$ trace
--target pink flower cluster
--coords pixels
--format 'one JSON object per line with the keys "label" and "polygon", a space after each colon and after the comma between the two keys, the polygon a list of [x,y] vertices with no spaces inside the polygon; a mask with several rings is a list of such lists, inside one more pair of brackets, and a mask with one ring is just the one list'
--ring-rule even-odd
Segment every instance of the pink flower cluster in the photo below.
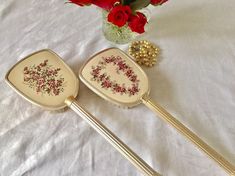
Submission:
{"label": "pink flower cluster", "polygon": [[[116,56],[113,56],[109,57],[104,57],[102,62],[101,60],[97,66],[92,66],[91,76],[92,75],[93,76],[93,80],[99,83],[102,87],[103,88],[110,89],[115,93],[125,94],[129,94],[129,96],[137,94],[139,91],[139,86],[137,76],[134,72],[131,67],[126,64],[124,60],[119,56],[115,57]],[[115,66],[117,66],[116,70],[117,74],[120,74],[121,71],[132,83],[132,85],[128,87],[127,88],[125,84],[120,84],[115,80],[111,80],[109,75],[106,73],[101,73],[102,70],[105,70],[107,64],[112,64]]]}
{"label": "pink flower cluster", "polygon": [[64,91],[63,84],[65,79],[58,75],[58,73],[60,70],[60,68],[54,68],[50,65],[48,65],[48,60],[44,60],[44,62],[39,64],[40,65],[34,65],[29,67],[25,66],[23,71],[24,75],[24,83],[34,90],[38,93],[46,94],[55,96],[60,94],[60,93]]}

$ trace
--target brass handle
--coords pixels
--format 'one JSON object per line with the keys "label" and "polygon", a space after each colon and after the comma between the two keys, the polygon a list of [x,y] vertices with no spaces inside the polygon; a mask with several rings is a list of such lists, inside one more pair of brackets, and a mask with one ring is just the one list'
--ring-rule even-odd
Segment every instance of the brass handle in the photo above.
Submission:
{"label": "brass handle", "polygon": [[159,105],[155,103],[148,97],[143,97],[142,100],[145,105],[152,110],[157,113],[160,117],[166,121],[174,127],[191,141],[199,148],[204,151],[204,152],[221,166],[226,172],[232,176],[235,176],[235,167],[218,153],[211,147],[207,144],[201,139],[191,131],[175,118],[170,114],[163,108]]}
{"label": "brass handle", "polygon": [[159,176],[161,175],[154,170],[143,160],[136,154],[125,144],[116,136],[108,129],[97,119],[89,113],[83,109],[73,97],[70,97],[66,99],[65,103],[73,110],[79,115],[89,124],[100,134],[111,144],[124,156],[137,168],[146,176]]}

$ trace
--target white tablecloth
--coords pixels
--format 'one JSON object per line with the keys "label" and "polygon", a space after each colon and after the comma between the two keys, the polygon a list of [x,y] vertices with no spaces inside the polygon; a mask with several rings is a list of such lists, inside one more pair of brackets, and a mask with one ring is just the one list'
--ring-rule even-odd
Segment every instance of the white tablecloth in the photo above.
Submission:
{"label": "white tablecloth", "polygon": [[[45,48],[50,48],[60,55],[77,74],[82,63],[96,52],[114,45],[106,41],[101,32],[101,15],[96,7],[80,8],[74,5],[66,4],[61,0],[0,0],[0,141],[0,176],[7,176],[126,176],[136,176],[141,175],[131,164],[85,122],[71,110],[56,112],[45,111],[32,105],[24,100],[5,84],[4,77],[8,69],[23,57],[37,50]],[[235,164],[235,19],[235,0],[222,1],[216,0],[181,0],[179,1],[171,1],[161,7],[152,9],[152,17],[146,33],[139,38],[155,42],[162,50],[158,65],[152,68],[144,68],[151,82],[151,97],[165,108],[231,162]],[[226,176],[225,172],[213,161],[182,136],[173,128],[155,116],[155,114],[142,105],[129,109],[121,109],[105,101],[90,91],[81,83],[78,97],[80,104],[99,119],[152,167],[165,176]],[[119,48],[127,51],[129,45],[120,45]]]}

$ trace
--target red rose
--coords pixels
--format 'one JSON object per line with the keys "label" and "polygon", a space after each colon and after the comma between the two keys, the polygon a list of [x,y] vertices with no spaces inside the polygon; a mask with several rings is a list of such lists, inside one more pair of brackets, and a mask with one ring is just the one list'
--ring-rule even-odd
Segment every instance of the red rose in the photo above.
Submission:
{"label": "red rose", "polygon": [[97,5],[97,6],[103,8],[101,9],[109,10],[113,7],[115,3],[119,2],[120,4],[120,0],[92,0],[92,4]]}
{"label": "red rose", "polygon": [[147,22],[147,20],[144,14],[139,12],[136,12],[136,15],[132,15],[129,20],[129,24],[128,24],[132,31],[135,32],[140,33],[140,34],[145,32],[144,27]]}
{"label": "red rose", "polygon": [[151,4],[154,5],[161,5],[169,0],[151,0]]}
{"label": "red rose", "polygon": [[128,20],[131,13],[131,10],[129,6],[124,6],[121,5],[114,7],[110,12],[108,15],[108,21],[118,26],[119,27],[121,27],[125,25]]}
{"label": "red rose", "polygon": [[71,0],[68,2],[72,3],[82,6],[86,5],[90,5],[92,0]]}

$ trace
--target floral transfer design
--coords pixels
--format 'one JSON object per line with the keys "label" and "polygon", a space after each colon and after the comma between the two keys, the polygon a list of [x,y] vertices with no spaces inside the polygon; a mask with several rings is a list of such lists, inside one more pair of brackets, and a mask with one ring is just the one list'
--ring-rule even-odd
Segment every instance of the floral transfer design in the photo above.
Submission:
{"label": "floral transfer design", "polygon": [[[112,56],[108,57],[104,57],[103,56],[102,61],[99,62],[97,66],[92,66],[91,76],[92,75],[93,76],[92,80],[98,82],[102,87],[103,88],[108,89],[113,91],[113,93],[118,93],[122,95],[123,94],[127,94],[130,96],[136,95],[139,91],[139,81],[136,74],[134,72],[132,68],[126,64],[125,60],[124,60],[119,56]],[[124,84],[120,84],[115,81],[117,80],[111,80],[110,76],[105,72],[103,73],[101,73],[103,69],[105,69],[107,65],[108,64],[112,64],[113,66],[117,66],[116,69],[116,73],[119,74],[121,73],[125,75],[130,81],[132,83],[130,87],[129,85],[128,87]]]}
{"label": "floral transfer design", "polygon": [[60,94],[60,93],[64,91],[64,78],[60,75],[59,74],[60,68],[54,68],[50,65],[48,65],[48,60],[44,60],[44,62],[39,64],[40,65],[33,65],[29,67],[25,66],[23,71],[24,75],[24,84],[28,85],[28,86],[33,89],[38,93],[51,95],[49,96],[56,96]]}

